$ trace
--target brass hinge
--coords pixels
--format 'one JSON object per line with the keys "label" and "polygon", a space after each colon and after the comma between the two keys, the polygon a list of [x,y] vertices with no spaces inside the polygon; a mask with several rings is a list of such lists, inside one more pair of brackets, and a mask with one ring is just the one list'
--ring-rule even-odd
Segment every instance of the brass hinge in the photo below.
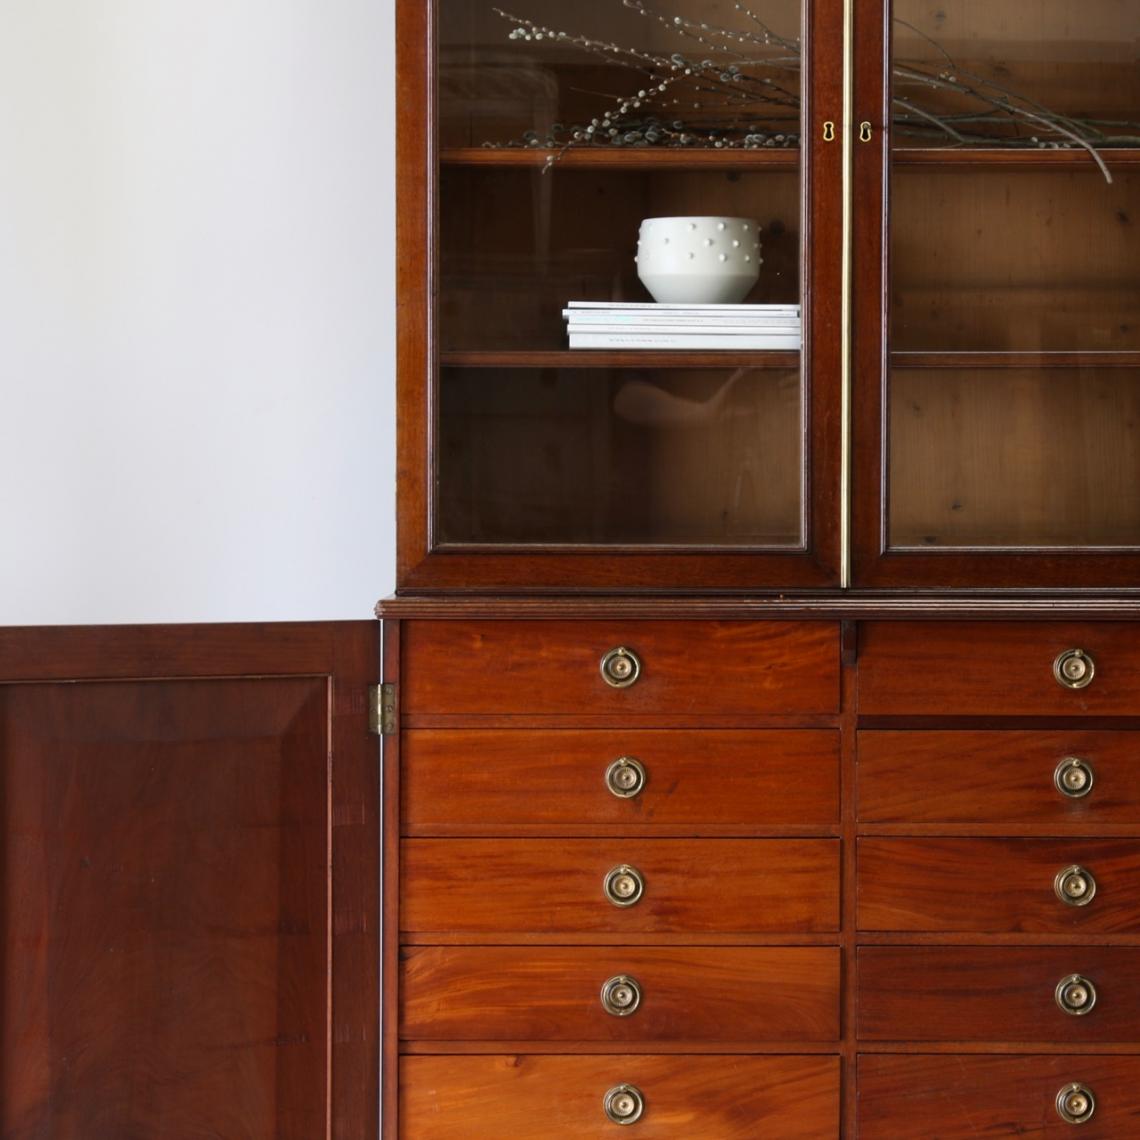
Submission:
{"label": "brass hinge", "polygon": [[379,685],[369,687],[369,726],[372,733],[379,735],[393,735],[396,730],[396,686],[392,683],[384,683]]}

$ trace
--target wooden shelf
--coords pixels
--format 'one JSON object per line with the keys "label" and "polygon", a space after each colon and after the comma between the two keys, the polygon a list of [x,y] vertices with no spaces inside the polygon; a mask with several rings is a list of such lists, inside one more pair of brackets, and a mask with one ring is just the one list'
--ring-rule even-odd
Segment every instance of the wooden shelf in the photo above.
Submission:
{"label": "wooden shelf", "polygon": [[510,351],[453,351],[440,353],[442,367],[467,368],[551,368],[574,369],[609,368],[672,368],[676,369],[747,368],[790,371],[799,369],[800,355],[799,351],[735,351],[713,350],[708,351],[644,350],[514,350]]}
{"label": "wooden shelf", "polygon": [[[1052,170],[1078,170],[1099,173],[1097,166],[1088,152],[1081,148],[1057,150],[1020,148],[982,147],[895,147],[891,153],[892,164],[897,167],[926,166],[939,166],[962,169],[1009,167],[1013,169]],[[1140,147],[1103,149],[1097,152],[1111,172],[1115,169],[1140,167]]]}
{"label": "wooden shelf", "polygon": [[936,369],[967,369],[1118,368],[1140,368],[1140,350],[1116,351],[1055,351],[962,352],[954,351],[892,352],[890,358],[891,368]]}
{"label": "wooden shelf", "polygon": [[[802,153],[799,148],[744,149],[580,147],[562,151],[555,164],[559,169],[692,170],[718,170],[797,171]],[[940,166],[959,169],[1004,168],[1042,170],[1098,170],[1089,153],[1082,148],[1044,149],[989,147],[894,147],[891,153],[892,164],[899,167]],[[545,148],[507,148],[465,147],[443,149],[439,156],[441,165],[501,168],[541,168],[553,152]],[[1140,168],[1140,146],[1133,148],[1106,148],[1098,152],[1110,170]]]}
{"label": "wooden shelf", "polygon": [[[700,169],[727,170],[749,169],[795,171],[799,166],[800,152],[799,148],[743,149],[582,147],[569,149],[556,159],[555,166],[560,169],[696,170]],[[440,164],[448,166],[481,166],[497,168],[520,168],[543,167],[552,152],[546,148],[446,148],[440,152]]]}

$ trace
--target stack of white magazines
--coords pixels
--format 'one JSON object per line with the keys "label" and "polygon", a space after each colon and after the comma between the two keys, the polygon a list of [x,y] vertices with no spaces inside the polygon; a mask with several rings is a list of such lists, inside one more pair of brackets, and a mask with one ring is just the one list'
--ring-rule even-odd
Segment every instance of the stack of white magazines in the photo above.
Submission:
{"label": "stack of white magazines", "polygon": [[800,350],[802,341],[801,311],[799,305],[751,304],[703,304],[699,305],[570,301],[562,313],[568,322],[569,345],[570,349],[747,350]]}

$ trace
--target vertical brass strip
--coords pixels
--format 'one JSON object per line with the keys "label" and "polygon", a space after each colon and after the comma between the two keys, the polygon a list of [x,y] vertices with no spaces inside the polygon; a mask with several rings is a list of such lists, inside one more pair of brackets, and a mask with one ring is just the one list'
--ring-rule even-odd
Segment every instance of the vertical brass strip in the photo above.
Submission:
{"label": "vertical brass strip", "polygon": [[840,587],[847,590],[851,584],[851,439],[852,327],[851,312],[852,254],[852,177],[854,126],[854,16],[855,0],[844,0],[842,159],[842,223],[840,345],[841,361],[840,529]]}

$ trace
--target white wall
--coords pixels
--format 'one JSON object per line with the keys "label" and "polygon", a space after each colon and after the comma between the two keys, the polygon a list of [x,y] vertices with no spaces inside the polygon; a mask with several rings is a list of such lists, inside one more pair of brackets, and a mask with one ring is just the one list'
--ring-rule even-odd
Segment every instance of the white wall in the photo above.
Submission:
{"label": "white wall", "polygon": [[365,618],[394,582],[393,0],[0,0],[0,624]]}

